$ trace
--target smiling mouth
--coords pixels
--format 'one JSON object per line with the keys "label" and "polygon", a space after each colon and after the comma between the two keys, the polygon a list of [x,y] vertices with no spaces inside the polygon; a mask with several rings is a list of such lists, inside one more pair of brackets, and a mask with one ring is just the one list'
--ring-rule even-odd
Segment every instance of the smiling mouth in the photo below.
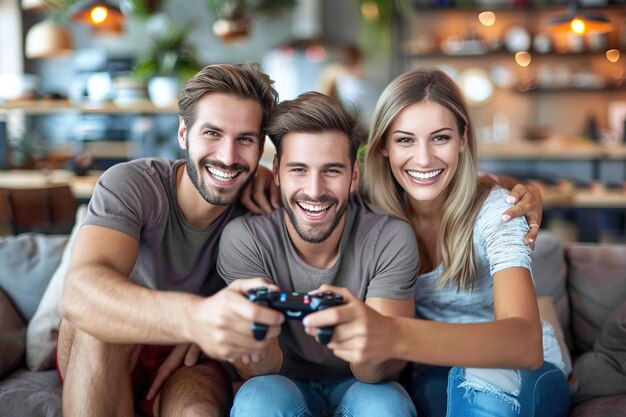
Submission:
{"label": "smiling mouth", "polygon": [[439,176],[444,170],[442,169],[432,170],[434,171],[423,172],[408,170],[406,171],[411,177],[419,181],[429,181]]}
{"label": "smiling mouth", "polygon": [[329,210],[333,203],[327,204],[313,204],[301,202],[295,202],[308,216],[313,217],[321,217],[325,212]]}
{"label": "smiling mouth", "polygon": [[206,166],[207,170],[211,176],[219,182],[227,183],[227,182],[231,181],[239,175],[242,171],[229,172],[216,168],[212,166]]}

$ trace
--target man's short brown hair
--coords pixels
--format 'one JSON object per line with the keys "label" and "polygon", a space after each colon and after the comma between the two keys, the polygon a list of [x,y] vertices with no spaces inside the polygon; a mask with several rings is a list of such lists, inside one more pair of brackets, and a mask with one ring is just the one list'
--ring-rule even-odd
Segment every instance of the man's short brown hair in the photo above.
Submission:
{"label": "man's short brown hair", "polygon": [[348,138],[350,161],[354,164],[361,139],[356,120],[348,111],[344,109],[338,101],[326,95],[316,92],[310,92],[299,95],[296,99],[284,101],[277,105],[272,113],[267,128],[267,134],[275,146],[278,161],[282,153],[282,142],[283,136],[291,132],[308,133],[339,132],[345,134]]}
{"label": "man's short brown hair", "polygon": [[239,64],[215,64],[209,65],[200,70],[196,75],[183,84],[178,98],[179,113],[188,129],[195,123],[197,102],[206,94],[215,93],[233,95],[245,99],[252,99],[257,101],[262,108],[263,113],[261,135],[265,135],[265,129],[270,113],[278,101],[278,94],[273,87],[273,82],[268,75],[262,72],[258,64],[246,63]]}

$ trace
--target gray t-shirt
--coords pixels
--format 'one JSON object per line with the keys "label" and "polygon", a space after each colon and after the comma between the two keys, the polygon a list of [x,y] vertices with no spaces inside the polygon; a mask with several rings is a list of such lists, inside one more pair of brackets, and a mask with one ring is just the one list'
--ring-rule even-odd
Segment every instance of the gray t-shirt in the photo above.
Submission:
{"label": "gray t-shirt", "polygon": [[101,226],[125,233],[140,242],[137,261],[130,277],[133,282],[152,289],[188,292],[207,296],[226,286],[215,270],[219,237],[227,222],[244,211],[241,207],[231,206],[207,229],[194,228],[185,222],[176,198],[176,170],[184,161],[172,161],[164,159],[140,159],[110,167],[100,178],[90,201],[84,224]]}
{"label": "gray t-shirt", "polygon": [[[456,323],[472,323],[494,321],[494,312],[493,291],[494,273],[512,267],[521,267],[531,271],[531,260],[530,256],[532,249],[524,244],[523,239],[528,232],[529,228],[524,218],[514,218],[505,223],[501,219],[502,213],[513,205],[506,202],[508,191],[496,186],[486,198],[479,212],[474,225],[473,243],[478,264],[478,274],[471,290],[465,289],[458,291],[455,286],[449,284],[440,289],[438,285],[439,278],[443,272],[443,264],[439,265],[432,271],[419,275],[415,291],[417,317],[438,321]],[[542,323],[543,337],[544,359],[564,371],[565,366],[554,331],[547,321]]]}
{"label": "gray t-shirt", "polygon": [[[313,290],[325,283],[347,288],[362,300],[372,297],[395,299],[410,299],[413,295],[418,265],[417,244],[412,228],[406,222],[369,212],[353,199],[348,206],[345,227],[340,241],[338,261],[328,269],[316,269],[303,262],[296,253],[288,234],[284,220],[284,210],[280,209],[267,216],[245,216],[232,221],[225,229],[221,239],[218,262],[218,272],[229,283],[236,279],[258,277],[267,278],[286,292],[297,291],[303,293]],[[335,357],[327,347],[318,343],[304,332],[302,324],[298,321],[287,320],[279,339],[284,356],[281,374],[291,378],[310,380],[333,378],[351,375],[348,363]]]}

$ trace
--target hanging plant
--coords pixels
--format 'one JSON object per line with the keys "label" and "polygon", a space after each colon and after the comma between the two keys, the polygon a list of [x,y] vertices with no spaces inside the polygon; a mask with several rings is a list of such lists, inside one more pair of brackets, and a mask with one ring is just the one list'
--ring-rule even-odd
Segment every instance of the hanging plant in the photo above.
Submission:
{"label": "hanging plant", "polygon": [[161,76],[174,77],[185,80],[193,76],[201,67],[195,47],[188,42],[188,37],[193,25],[186,24],[181,26],[171,26],[165,32],[154,37],[150,45],[139,57],[134,69],[135,75],[141,78],[146,79],[156,76]]}

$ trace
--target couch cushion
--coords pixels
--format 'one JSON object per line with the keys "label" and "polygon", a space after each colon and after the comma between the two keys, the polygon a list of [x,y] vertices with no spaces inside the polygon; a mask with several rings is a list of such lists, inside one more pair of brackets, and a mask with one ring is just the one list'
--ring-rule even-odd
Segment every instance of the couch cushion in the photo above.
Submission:
{"label": "couch cushion", "polygon": [[548,296],[552,298],[559,321],[561,327],[564,331],[565,339],[569,347],[572,347],[570,328],[570,310],[566,282],[567,267],[564,256],[564,248],[561,243],[551,232],[545,231],[541,231],[536,240],[535,248],[531,256],[532,262],[531,266],[533,278],[535,284],[537,296]]}
{"label": "couch cushion", "polygon": [[614,396],[608,396],[589,400],[571,408],[569,415],[569,417],[624,417],[624,410],[626,410],[626,395],[618,395]]}
{"label": "couch cushion", "polygon": [[578,388],[574,398],[576,402],[594,397],[610,395],[626,394],[626,301],[624,301],[605,322],[600,334],[595,343],[592,351],[585,353],[576,360],[574,367],[574,375]]}
{"label": "couch cushion", "polygon": [[47,286],[50,279],[60,263],[62,254],[68,239],[67,235],[46,235],[26,233],[15,236],[0,237],[0,288],[4,290],[11,299],[22,316],[27,322],[31,319]]}
{"label": "couch cushion", "polygon": [[0,382],[0,414],[4,416],[19,417],[30,417],[34,416],[43,417],[62,417],[61,404],[61,395],[62,389],[57,376],[56,371],[36,372],[29,372],[23,369]]}
{"label": "couch cushion", "polygon": [[17,311],[10,300],[4,292],[0,289],[0,379],[6,375],[16,370],[21,364],[24,356],[26,324]]}
{"label": "couch cushion", "polygon": [[69,265],[72,244],[81,226],[87,211],[87,205],[81,205],[77,211],[75,224],[68,242],[64,250],[61,262],[52,277],[43,295],[35,313],[28,324],[26,342],[26,365],[30,371],[40,371],[52,368],[55,364],[55,358],[56,342],[61,321],[60,304],[65,276]]}
{"label": "couch cushion", "polygon": [[566,257],[568,264],[568,288],[571,306],[572,329],[576,355],[581,354],[592,349],[595,342],[605,321],[611,314],[626,298],[626,245],[608,245],[573,243],[566,246]]}

